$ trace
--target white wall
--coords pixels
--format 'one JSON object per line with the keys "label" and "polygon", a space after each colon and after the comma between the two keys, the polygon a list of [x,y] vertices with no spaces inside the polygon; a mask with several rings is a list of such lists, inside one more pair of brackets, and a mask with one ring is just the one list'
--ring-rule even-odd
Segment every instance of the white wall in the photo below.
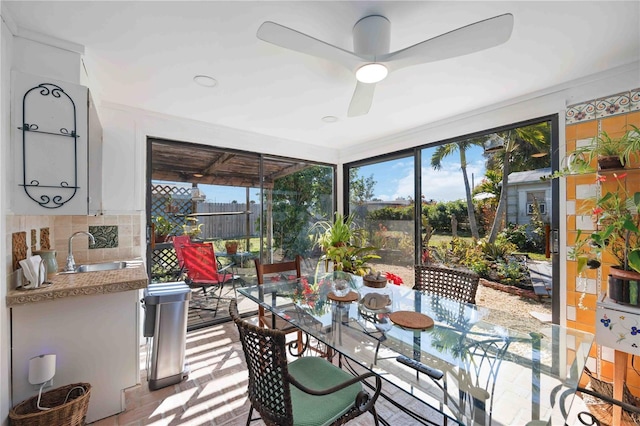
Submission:
{"label": "white wall", "polygon": [[329,163],[337,163],[338,151],[253,133],[150,112],[115,104],[104,103],[98,106],[103,130],[103,207],[105,214],[118,214],[144,210],[146,177],[146,137],[155,137],[184,142],[190,142],[206,145]]}
{"label": "white wall", "polygon": [[0,236],[4,237],[5,244],[0,244],[0,281],[0,396],[0,424],[6,425],[10,406],[10,377],[9,312],[4,302],[6,297],[8,287],[6,282],[7,270],[6,266],[10,261],[10,251],[6,242],[11,240],[6,234],[6,219],[7,197],[8,193],[6,179],[10,156],[8,146],[10,135],[9,125],[10,98],[9,94],[11,57],[13,52],[12,35],[3,18],[1,25],[0,32],[0,150],[0,203]]}

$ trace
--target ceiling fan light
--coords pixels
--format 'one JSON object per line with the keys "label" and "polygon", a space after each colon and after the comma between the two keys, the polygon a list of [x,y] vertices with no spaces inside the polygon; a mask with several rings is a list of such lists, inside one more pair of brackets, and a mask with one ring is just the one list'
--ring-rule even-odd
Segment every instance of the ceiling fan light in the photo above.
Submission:
{"label": "ceiling fan light", "polygon": [[357,80],[363,83],[376,83],[382,81],[388,74],[388,70],[386,66],[382,64],[378,63],[370,63],[364,65],[357,69],[356,74]]}

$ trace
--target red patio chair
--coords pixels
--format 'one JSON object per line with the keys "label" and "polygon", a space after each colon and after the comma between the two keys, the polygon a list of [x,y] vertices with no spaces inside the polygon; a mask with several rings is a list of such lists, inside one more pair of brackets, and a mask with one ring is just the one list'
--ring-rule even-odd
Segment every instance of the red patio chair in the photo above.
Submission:
{"label": "red patio chair", "polygon": [[224,284],[230,281],[234,283],[234,293],[235,291],[235,277],[231,272],[227,270],[231,265],[221,268],[218,265],[212,244],[202,243],[195,244],[191,243],[188,245],[182,245],[180,249],[187,278],[185,281],[189,286],[202,288],[204,295],[207,296],[207,289],[215,286],[219,286],[219,294],[216,298],[214,288],[214,296],[217,300],[216,306],[213,310],[217,312],[219,302],[222,297],[222,289]]}
{"label": "red patio chair", "polygon": [[173,243],[178,265],[178,269],[177,278],[180,279],[183,274],[185,269],[184,262],[184,257],[182,251],[182,247],[189,245],[191,245],[191,240],[190,236],[186,235],[181,235],[179,236],[174,236],[172,241]]}

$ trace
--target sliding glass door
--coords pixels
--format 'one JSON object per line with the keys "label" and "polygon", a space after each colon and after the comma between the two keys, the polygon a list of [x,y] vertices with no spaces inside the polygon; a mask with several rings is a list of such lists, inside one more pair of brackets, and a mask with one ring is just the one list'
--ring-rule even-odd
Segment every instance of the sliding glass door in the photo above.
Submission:
{"label": "sliding glass door", "polygon": [[318,221],[331,220],[334,209],[334,167],[307,162],[280,158],[264,157],[262,161],[263,190],[261,203],[262,209],[261,215],[262,261],[270,263],[294,258],[297,255],[301,255],[309,266],[315,267],[321,254],[314,240],[314,226]]}
{"label": "sliding glass door", "polygon": [[413,270],[415,254],[415,161],[413,156],[405,155],[374,163],[360,163],[349,167],[345,173],[349,181],[348,199],[349,213],[354,216],[358,226],[364,229],[368,244],[376,247],[380,259],[373,260],[370,265],[373,271],[398,277],[395,281],[402,281],[405,285],[413,286],[414,275]]}
{"label": "sliding glass door", "polygon": [[381,259],[373,265],[374,269],[395,273],[400,276],[405,285],[412,286],[414,278],[413,264],[431,263],[472,270],[483,278],[530,296],[540,302],[535,315],[558,322],[559,271],[557,265],[557,242],[550,241],[558,224],[558,184],[548,177],[558,168],[558,148],[557,117],[551,116],[463,136],[372,159],[346,164],[344,168],[348,210],[365,227],[370,243],[376,247]]}
{"label": "sliding glass door", "polygon": [[[270,262],[291,259],[300,253],[305,259],[305,266],[310,269],[315,268],[319,254],[314,245],[312,230],[315,221],[330,219],[334,209],[334,181],[335,167],[295,159],[268,157],[255,153],[150,138],[148,142],[148,176],[147,207],[149,228],[148,239],[149,274],[153,283],[192,279],[179,262],[174,239],[180,236],[176,241],[213,245],[218,265],[229,280],[219,292],[216,285],[206,292],[194,285],[190,306],[189,327],[193,329],[226,319],[228,299],[238,297],[234,287],[256,283],[254,259]],[[239,307],[242,313],[255,309],[255,305],[239,300]]]}

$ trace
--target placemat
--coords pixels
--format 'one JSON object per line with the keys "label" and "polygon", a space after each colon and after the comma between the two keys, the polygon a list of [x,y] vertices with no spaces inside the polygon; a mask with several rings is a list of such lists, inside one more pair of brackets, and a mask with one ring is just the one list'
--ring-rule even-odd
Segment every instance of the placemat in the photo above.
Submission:
{"label": "placemat", "polygon": [[421,330],[430,328],[434,326],[434,320],[425,314],[409,311],[397,311],[389,314],[389,319],[395,324],[405,328],[413,329],[417,329]]}
{"label": "placemat", "polygon": [[351,302],[355,301],[359,299],[359,296],[357,292],[355,292],[351,291],[351,292],[344,296],[338,296],[331,292],[328,293],[327,296],[328,299],[339,302]]}

